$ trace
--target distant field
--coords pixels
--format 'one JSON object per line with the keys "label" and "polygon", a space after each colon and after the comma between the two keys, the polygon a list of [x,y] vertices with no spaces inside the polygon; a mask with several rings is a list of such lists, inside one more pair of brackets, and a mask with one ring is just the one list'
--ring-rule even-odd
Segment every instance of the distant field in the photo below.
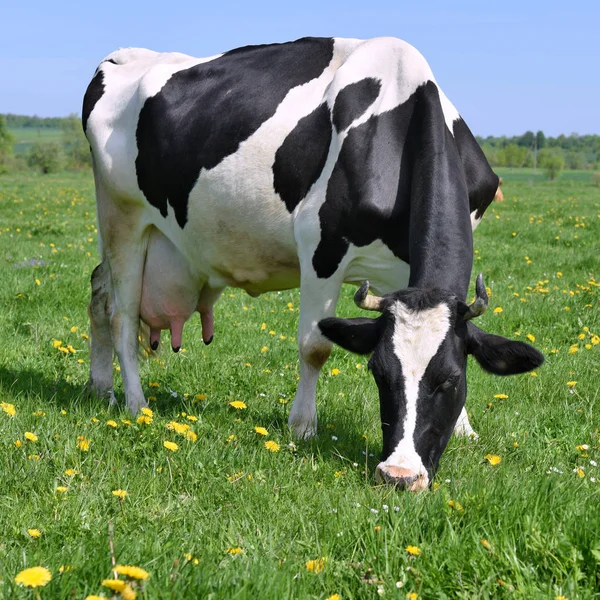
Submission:
{"label": "distant field", "polygon": [[16,140],[14,147],[15,154],[20,154],[25,153],[32,144],[37,141],[42,141],[46,142],[55,141],[61,142],[62,131],[57,128],[34,128],[23,127],[19,128],[10,128],[9,130]]}
{"label": "distant field", "polygon": [[[537,183],[548,182],[548,178],[544,170],[539,168],[534,171],[533,168],[516,168],[498,167],[493,170],[506,181],[504,182],[510,182]],[[587,170],[565,170],[558,179],[561,181],[571,181],[576,182],[591,183],[594,172]]]}
{"label": "distant field", "polygon": [[[491,291],[490,308],[476,323],[485,330],[534,343],[548,359],[537,372],[508,378],[492,377],[470,363],[467,407],[480,440],[452,439],[442,459],[435,488],[418,495],[375,485],[374,472],[382,445],[377,389],[363,358],[336,348],[320,379],[317,398],[320,420],[318,440],[292,443],[286,424],[298,377],[296,332],[301,298],[297,290],[251,298],[239,290],[227,290],[215,309],[216,341],[204,347],[197,316],[186,326],[182,353],[173,354],[163,333],[164,351],[141,365],[142,382],[154,415],[139,423],[125,411],[119,373],[116,392],[121,404],[113,409],[84,395],[89,368],[87,304],[90,274],[97,262],[93,181],[90,173],[39,177],[24,174],[0,178],[0,404],[0,487],[0,599],[31,600],[36,596],[13,582],[19,570],[39,564],[52,570],[52,581],[40,591],[40,599],[81,598],[102,592],[101,580],[111,577],[111,545],[118,563],[139,565],[151,574],[138,600],[161,598],[367,600],[378,598],[461,599],[599,599],[600,563],[600,346],[599,281],[600,190],[589,183],[563,180],[553,183],[505,182],[505,202],[493,203],[475,234],[475,272],[482,270]],[[358,316],[350,287],[343,289],[337,315]],[[278,453],[265,448],[265,439],[279,444]],[[485,458],[489,453],[502,458],[494,467]],[[236,410],[229,402],[242,400],[248,408]],[[255,431],[256,425],[268,429],[266,438]],[[191,439],[176,432],[189,427]],[[179,445],[173,453],[164,441]]]}

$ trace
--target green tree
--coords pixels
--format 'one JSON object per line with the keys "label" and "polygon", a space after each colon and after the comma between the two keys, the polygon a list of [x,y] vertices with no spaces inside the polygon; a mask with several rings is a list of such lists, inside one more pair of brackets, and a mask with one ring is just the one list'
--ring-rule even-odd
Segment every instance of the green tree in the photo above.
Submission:
{"label": "green tree", "polygon": [[64,168],[65,160],[62,145],[57,142],[36,142],[30,148],[27,155],[27,162],[30,167],[39,168],[45,174],[57,172]]}
{"label": "green tree", "polygon": [[557,151],[552,151],[544,148],[538,155],[539,166],[544,169],[550,180],[553,181],[558,177],[559,177],[564,167],[564,159],[561,153]]}
{"label": "green tree", "polygon": [[6,173],[9,169],[10,161],[13,155],[14,138],[8,130],[7,125],[6,118],[0,114],[0,173]]}
{"label": "green tree", "polygon": [[545,148],[546,144],[546,137],[542,130],[538,131],[536,135],[537,141],[537,146],[538,150]]}
{"label": "green tree", "polygon": [[521,146],[528,148],[531,147],[535,139],[535,135],[532,131],[528,131],[523,135],[522,135],[518,142],[518,145]]}
{"label": "green tree", "polygon": [[62,120],[61,124],[63,145],[66,158],[66,167],[70,169],[80,169],[86,167],[91,167],[91,156],[89,144],[84,134],[81,124],[81,119],[73,114]]}

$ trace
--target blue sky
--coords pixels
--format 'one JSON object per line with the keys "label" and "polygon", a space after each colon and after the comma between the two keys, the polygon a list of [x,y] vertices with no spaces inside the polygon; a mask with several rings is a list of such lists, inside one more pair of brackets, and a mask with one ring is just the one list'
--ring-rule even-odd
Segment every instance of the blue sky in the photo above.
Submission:
{"label": "blue sky", "polygon": [[80,111],[82,96],[98,62],[117,47],[140,46],[162,51],[180,51],[201,57],[248,44],[291,40],[307,35],[339,36],[364,38],[388,35],[404,38],[418,48],[429,61],[438,82],[476,135],[511,135],[541,129],[548,135],[600,133],[600,2],[575,0],[571,1],[506,0],[502,2],[371,0],[276,2],[138,1],[67,2],[34,0],[30,2],[4,2],[0,40],[0,111],[54,117]]}

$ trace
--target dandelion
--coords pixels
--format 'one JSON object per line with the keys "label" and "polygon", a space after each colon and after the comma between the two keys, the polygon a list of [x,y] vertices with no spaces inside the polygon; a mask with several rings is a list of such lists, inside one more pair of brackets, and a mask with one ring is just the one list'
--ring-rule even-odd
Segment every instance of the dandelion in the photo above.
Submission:
{"label": "dandelion", "polygon": [[408,554],[415,556],[421,555],[421,551],[419,547],[412,545],[408,545],[405,549]]}
{"label": "dandelion", "polygon": [[198,417],[197,417],[193,415],[187,415],[186,418],[190,421],[194,422],[198,421]]}
{"label": "dandelion", "polygon": [[568,354],[573,354],[577,353],[579,349],[577,345],[571,345],[569,349]]}
{"label": "dandelion", "polygon": [[508,399],[509,396],[505,394],[496,394],[495,393],[494,398],[499,399]]}
{"label": "dandelion", "polygon": [[198,437],[196,433],[194,431],[190,430],[189,430],[184,433],[187,440],[194,442],[196,442]]}
{"label": "dandelion", "polygon": [[567,386],[571,388],[573,388],[577,383],[577,381],[569,381],[568,383],[567,381]]}
{"label": "dandelion", "polygon": [[159,388],[160,387],[160,383],[156,382],[150,382],[149,385],[149,387],[155,388]]}
{"label": "dandelion", "polygon": [[243,551],[245,550],[240,547],[231,547],[227,549],[226,552],[231,555],[235,555],[245,552]]}
{"label": "dandelion", "polygon": [[89,446],[90,448],[91,441],[83,436],[78,436],[77,439],[77,446],[81,451],[85,451],[85,452],[89,451]]}
{"label": "dandelion", "polygon": [[16,410],[13,404],[3,402],[0,403],[0,408],[7,414],[11,417],[12,417],[16,414]]}
{"label": "dandelion", "polygon": [[32,528],[34,529],[27,529],[28,534],[33,538],[35,539],[39,539],[41,536],[42,535],[40,530],[38,529]]}
{"label": "dandelion", "polygon": [[169,441],[163,441],[163,446],[167,449],[173,452],[174,452],[178,451],[179,447],[178,446],[175,442]]}
{"label": "dandelion", "polygon": [[144,407],[141,410],[142,414],[149,417],[153,417],[153,412],[150,408]]}
{"label": "dandelion", "polygon": [[37,442],[38,440],[38,438],[34,433],[26,431],[24,435],[25,439],[31,442]]}
{"label": "dandelion", "polygon": [[535,343],[535,336],[531,334],[527,334],[526,337],[527,339],[533,343],[534,341]]}
{"label": "dandelion", "polygon": [[106,579],[101,582],[102,586],[106,587],[115,592],[121,593],[128,584],[124,581],[116,579]]}
{"label": "dandelion", "polygon": [[243,410],[247,408],[246,404],[242,401],[238,400],[236,400],[228,403],[230,406],[237,410]]}
{"label": "dandelion", "polygon": [[207,395],[205,394],[198,394],[195,396],[195,400],[198,401],[206,400],[207,399]]}
{"label": "dandelion", "polygon": [[70,468],[66,470],[65,470],[64,474],[67,476],[72,477],[78,474],[79,472],[75,469]]}
{"label": "dandelion", "polygon": [[323,571],[328,560],[325,556],[320,558],[308,560],[305,564],[306,569],[310,572],[312,572],[317,574]]}
{"label": "dandelion", "polygon": [[590,340],[593,345],[597,345],[600,344],[600,336],[596,335],[593,335]]}
{"label": "dandelion", "polygon": [[488,550],[491,550],[491,544],[485,539],[480,539],[480,542],[482,546]]}
{"label": "dandelion", "polygon": [[117,489],[112,491],[112,495],[120,499],[120,500],[124,500],[128,493],[126,490],[121,489]]}
{"label": "dandelion", "polygon": [[484,456],[484,459],[488,461],[490,465],[495,466],[501,463],[501,457],[497,455],[489,454],[488,454]]}
{"label": "dandelion", "polygon": [[166,426],[167,429],[175,432],[181,435],[185,435],[185,434],[190,428],[189,424],[179,423],[175,421],[170,421]]}
{"label": "dandelion", "polygon": [[15,447],[20,448],[22,445],[22,443],[20,439],[17,439],[14,443]]}
{"label": "dandelion", "polygon": [[51,571],[44,567],[38,566],[25,569],[18,573],[14,580],[18,584],[33,588],[46,586],[52,579]]}
{"label": "dandelion", "polygon": [[254,431],[258,434],[262,436],[268,436],[268,431],[266,428],[258,426],[254,426]]}
{"label": "dandelion", "polygon": [[502,307],[496,307],[493,311],[493,313],[498,314],[503,312],[503,311]]}
{"label": "dandelion", "polygon": [[113,420],[108,420],[106,423],[106,425],[112,428],[117,428],[118,426],[117,422]]}
{"label": "dandelion", "polygon": [[331,370],[331,375],[334,376],[338,376],[341,372],[338,368],[334,368],[332,369]]}
{"label": "dandelion", "polygon": [[144,415],[140,415],[135,421],[139,424],[143,424],[148,425],[152,423],[153,419],[151,416]]}
{"label": "dandelion", "polygon": [[261,331],[265,331],[267,327],[266,323],[263,322],[260,327]]}
{"label": "dandelion", "polygon": [[136,566],[120,565],[115,565],[114,570],[120,575],[122,575],[130,579],[146,580],[151,576],[148,572],[141,568]]}
{"label": "dandelion", "polygon": [[340,595],[336,593],[333,594],[327,598],[325,599],[328,600],[341,600]]}
{"label": "dandelion", "polygon": [[265,353],[270,349],[267,346],[263,346],[261,349],[261,353]]}
{"label": "dandelion", "polygon": [[60,493],[65,493],[68,491],[68,487],[64,486],[57,486],[56,489],[57,492]]}
{"label": "dandelion", "polygon": [[411,592],[407,594],[406,597],[408,600],[417,600],[418,598],[418,594],[414,592]]}
{"label": "dandelion", "polygon": [[280,446],[275,441],[269,440],[270,441],[266,441],[264,445],[267,450],[274,453],[278,452],[280,450]]}

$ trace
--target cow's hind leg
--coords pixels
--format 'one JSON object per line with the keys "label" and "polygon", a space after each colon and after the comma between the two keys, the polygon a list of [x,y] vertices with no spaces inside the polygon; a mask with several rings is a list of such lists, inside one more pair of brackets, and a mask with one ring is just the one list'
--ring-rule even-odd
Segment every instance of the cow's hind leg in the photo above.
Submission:
{"label": "cow's hind leg", "polygon": [[454,430],[455,435],[462,437],[468,437],[472,439],[478,439],[479,437],[477,433],[473,429],[470,424],[467,412],[466,411],[466,407],[463,407],[456,424]]}
{"label": "cow's hind leg", "polygon": [[300,371],[300,377],[297,391],[289,417],[288,424],[297,438],[310,438],[317,433],[316,390],[319,375],[322,368],[331,353],[332,343],[323,336],[319,330],[318,323],[321,319],[333,316],[341,287],[341,281],[331,279],[327,280],[318,280],[314,272],[307,276],[302,275],[301,286],[301,296],[300,317],[298,338]]}
{"label": "cow's hind leg", "polygon": [[108,264],[105,260],[93,270],[91,277],[91,286],[92,290],[89,308],[91,348],[89,391],[95,396],[108,399],[111,405],[116,402],[113,391],[113,347],[110,326],[110,275]]}

